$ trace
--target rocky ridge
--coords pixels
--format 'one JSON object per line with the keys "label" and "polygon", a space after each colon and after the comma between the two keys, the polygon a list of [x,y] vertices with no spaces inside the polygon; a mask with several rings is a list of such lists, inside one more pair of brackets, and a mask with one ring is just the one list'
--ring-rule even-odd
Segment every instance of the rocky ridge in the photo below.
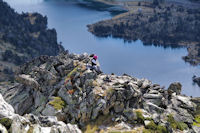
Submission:
{"label": "rocky ridge", "polygon": [[133,132],[160,132],[164,133],[171,132],[186,132],[191,133],[200,131],[199,124],[199,99],[181,95],[181,84],[176,82],[171,84],[167,90],[157,84],[154,84],[150,81],[146,79],[139,79],[125,74],[121,76],[114,75],[99,74],[86,68],[86,64],[90,62],[90,56],[86,53],[81,55],[71,54],[67,52],[67,51],[57,56],[41,56],[23,65],[17,73],[16,78],[17,83],[0,85],[0,92],[6,101],[13,106],[17,114],[22,115],[27,119],[29,113],[36,115],[36,119],[41,119],[37,116],[56,116],[57,119],[66,123],[77,124],[82,131],[83,132]]}
{"label": "rocky ridge", "polygon": [[47,17],[43,17],[43,16],[37,13],[25,13],[19,14],[14,11],[7,3],[3,2],[3,0],[0,0],[0,56],[0,75],[1,73],[0,81],[4,81],[9,80],[13,77],[13,74],[17,67],[25,62],[30,60],[41,55],[56,55],[60,52],[64,50],[64,49],[61,45],[57,43],[57,35],[55,29],[48,29],[47,26]]}
{"label": "rocky ridge", "polygon": [[129,42],[133,41],[140,40],[146,45],[151,45],[176,48],[179,47],[188,47],[188,55],[182,58],[187,62],[193,65],[198,65],[200,61],[200,52],[199,48],[200,40],[199,36],[200,32],[200,8],[186,7],[180,5],[172,4],[167,3],[156,6],[151,3],[141,2],[134,2],[127,5],[130,10],[128,13],[121,14],[111,19],[98,22],[94,24],[88,25],[88,30],[97,36],[102,37],[106,37],[110,36],[119,38],[123,38],[124,40]]}

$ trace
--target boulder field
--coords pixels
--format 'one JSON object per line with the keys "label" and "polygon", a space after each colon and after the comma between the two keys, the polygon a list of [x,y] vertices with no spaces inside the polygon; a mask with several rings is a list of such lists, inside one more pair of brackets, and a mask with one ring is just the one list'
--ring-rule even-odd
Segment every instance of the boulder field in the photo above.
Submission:
{"label": "boulder field", "polygon": [[75,54],[71,54],[66,51],[57,56],[41,56],[21,66],[16,75],[16,82],[4,84],[0,86],[0,92],[5,100],[1,97],[0,104],[0,132],[27,133],[55,133],[59,132],[63,133],[72,132],[76,133],[83,132],[87,133],[98,132],[112,132],[165,133],[171,132],[176,133],[199,133],[200,129],[199,112],[200,99],[187,96],[181,94],[181,84],[177,82],[173,83],[166,89],[158,84],[154,84],[147,79],[139,79],[125,74],[121,76],[113,74],[111,75],[102,73],[98,74],[94,71],[88,70],[86,66],[92,58],[86,53],[79,55]]}

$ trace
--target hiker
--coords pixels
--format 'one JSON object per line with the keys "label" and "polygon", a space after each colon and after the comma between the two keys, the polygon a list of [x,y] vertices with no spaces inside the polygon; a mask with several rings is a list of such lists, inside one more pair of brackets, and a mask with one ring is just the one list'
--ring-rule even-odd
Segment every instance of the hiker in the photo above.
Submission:
{"label": "hiker", "polygon": [[93,55],[93,56],[91,60],[91,66],[89,66],[87,67],[91,70],[95,70],[97,73],[101,74],[99,73],[102,73],[100,69],[100,67],[99,63],[97,59],[98,59],[98,56],[97,55]]}
{"label": "hiker", "polygon": [[98,56],[96,55],[94,55],[91,61],[92,67],[96,67],[97,65],[97,60]]}

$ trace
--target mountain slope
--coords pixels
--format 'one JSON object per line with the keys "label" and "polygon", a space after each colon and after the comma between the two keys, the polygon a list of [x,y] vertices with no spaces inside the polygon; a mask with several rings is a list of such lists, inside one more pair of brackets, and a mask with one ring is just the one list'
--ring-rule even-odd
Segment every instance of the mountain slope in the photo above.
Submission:
{"label": "mountain slope", "polygon": [[16,68],[18,66],[32,59],[41,55],[51,55],[55,56],[56,55],[65,49],[62,46],[57,43],[57,35],[55,29],[47,29],[47,17],[43,17],[43,16],[37,13],[26,13],[20,14],[16,13],[13,9],[9,7],[9,5],[1,0],[0,1],[0,71],[1,75],[5,75],[0,77],[0,81],[5,79],[5,77],[10,77],[10,76]]}

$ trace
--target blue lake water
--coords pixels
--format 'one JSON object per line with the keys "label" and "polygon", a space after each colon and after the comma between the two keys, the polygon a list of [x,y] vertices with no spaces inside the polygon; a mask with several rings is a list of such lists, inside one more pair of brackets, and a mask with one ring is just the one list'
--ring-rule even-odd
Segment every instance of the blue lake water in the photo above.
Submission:
{"label": "blue lake water", "polygon": [[99,59],[103,72],[108,74],[113,73],[120,75],[126,73],[135,77],[142,78],[146,78],[150,80],[154,83],[158,83],[167,88],[171,82],[178,81],[183,85],[183,89],[182,93],[191,96],[200,96],[200,89],[197,85],[193,85],[192,80],[193,74],[200,75],[200,67],[194,67],[186,63],[182,60],[182,56],[187,55],[187,50],[184,48],[175,49],[151,46],[144,46],[142,42],[138,40],[138,41],[130,43],[124,43],[123,39],[105,38],[98,38],[93,35],[87,31],[86,25],[99,21],[99,20],[108,19],[112,17],[108,11],[100,11],[94,10],[79,6],[74,0],[62,1],[64,0],[45,0],[47,1],[39,0],[4,0],[19,13],[24,12],[38,12],[48,17],[48,27],[56,29],[58,36],[58,42],[62,42],[63,46],[71,52],[78,53],[78,54],[86,52],[89,53],[96,53],[99,57]]}

